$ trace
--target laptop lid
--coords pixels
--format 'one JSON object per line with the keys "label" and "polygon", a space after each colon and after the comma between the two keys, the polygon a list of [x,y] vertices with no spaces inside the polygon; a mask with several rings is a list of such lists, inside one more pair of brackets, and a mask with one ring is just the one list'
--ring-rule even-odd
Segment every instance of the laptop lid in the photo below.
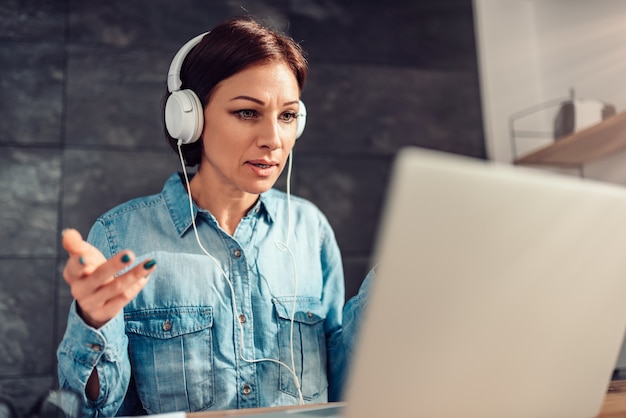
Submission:
{"label": "laptop lid", "polygon": [[375,250],[378,266],[347,391],[346,417],[511,418],[567,417],[572,418],[594,417],[601,407],[626,328],[626,189],[618,186],[416,148],[402,149],[395,163]]}

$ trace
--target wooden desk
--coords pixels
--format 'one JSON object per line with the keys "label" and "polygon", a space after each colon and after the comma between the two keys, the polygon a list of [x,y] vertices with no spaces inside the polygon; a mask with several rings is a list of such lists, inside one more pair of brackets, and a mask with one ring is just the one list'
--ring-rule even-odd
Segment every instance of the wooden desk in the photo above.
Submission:
{"label": "wooden desk", "polygon": [[[190,413],[186,414],[186,417],[193,418],[223,418],[240,417],[253,416],[257,414],[260,414],[273,411],[295,409],[302,408],[299,406],[286,406],[284,407],[263,408],[249,409],[236,410],[218,411],[202,412]],[[311,407],[311,405],[308,405],[304,408]],[[342,403],[338,403],[339,406]]]}
{"label": "wooden desk", "polygon": [[[617,381],[612,381],[600,413],[597,418],[626,418],[626,380],[621,380]],[[280,407],[276,408],[265,408],[241,410],[219,411],[186,414],[190,418],[228,418],[252,415],[279,409],[291,409],[299,407]]]}
{"label": "wooden desk", "polygon": [[626,380],[620,380],[618,381],[612,381],[611,383],[600,414],[597,418],[626,418]]}

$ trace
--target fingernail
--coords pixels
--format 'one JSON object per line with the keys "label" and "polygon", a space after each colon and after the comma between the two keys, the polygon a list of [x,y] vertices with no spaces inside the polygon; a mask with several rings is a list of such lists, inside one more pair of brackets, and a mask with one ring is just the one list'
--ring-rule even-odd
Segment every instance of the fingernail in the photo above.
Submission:
{"label": "fingernail", "polygon": [[152,260],[147,261],[143,266],[145,270],[151,269],[156,263],[156,261],[152,259]]}
{"label": "fingernail", "polygon": [[79,262],[81,265],[85,265],[85,261],[83,257],[84,256],[80,256],[79,258]]}
{"label": "fingernail", "polygon": [[67,230],[68,232],[69,228],[66,228],[62,230],[61,233],[61,237],[63,237]]}
{"label": "fingernail", "polygon": [[127,263],[130,262],[131,259],[129,255],[128,254],[124,254],[121,259],[121,260],[123,263]]}

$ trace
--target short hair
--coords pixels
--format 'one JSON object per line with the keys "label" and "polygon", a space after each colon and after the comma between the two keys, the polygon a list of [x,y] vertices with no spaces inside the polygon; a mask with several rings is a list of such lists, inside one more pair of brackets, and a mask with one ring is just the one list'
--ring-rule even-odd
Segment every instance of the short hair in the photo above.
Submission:
{"label": "short hair", "polygon": [[[213,28],[188,54],[181,67],[180,78],[182,82],[181,89],[190,89],[197,95],[204,109],[209,101],[214,88],[223,80],[253,65],[275,62],[284,62],[292,69],[301,92],[308,73],[308,63],[303,50],[292,38],[276,29],[264,25],[250,17],[236,17],[227,20]],[[202,141],[200,140],[181,146],[186,166],[192,167],[200,164],[202,153]],[[172,149],[178,152],[178,141],[170,136],[165,126],[165,102],[170,94],[166,87],[162,105],[164,130],[166,138]]]}

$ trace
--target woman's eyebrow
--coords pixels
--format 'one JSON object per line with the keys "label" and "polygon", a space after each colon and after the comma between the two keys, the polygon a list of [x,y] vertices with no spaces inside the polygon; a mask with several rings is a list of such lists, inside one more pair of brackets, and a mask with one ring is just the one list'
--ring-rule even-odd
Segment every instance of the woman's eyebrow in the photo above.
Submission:
{"label": "woman's eyebrow", "polygon": [[231,99],[231,101],[238,100],[246,100],[254,102],[260,105],[265,105],[265,103],[263,101],[249,96],[241,95],[242,96],[238,96]]}
{"label": "woman's eyebrow", "polygon": [[[251,101],[260,105],[265,105],[265,102],[262,101],[253,97],[244,95],[240,95],[235,97],[231,99],[231,101],[238,100],[246,100]],[[292,100],[294,101],[285,102],[283,105],[285,106],[294,104],[298,104],[298,100]]]}

